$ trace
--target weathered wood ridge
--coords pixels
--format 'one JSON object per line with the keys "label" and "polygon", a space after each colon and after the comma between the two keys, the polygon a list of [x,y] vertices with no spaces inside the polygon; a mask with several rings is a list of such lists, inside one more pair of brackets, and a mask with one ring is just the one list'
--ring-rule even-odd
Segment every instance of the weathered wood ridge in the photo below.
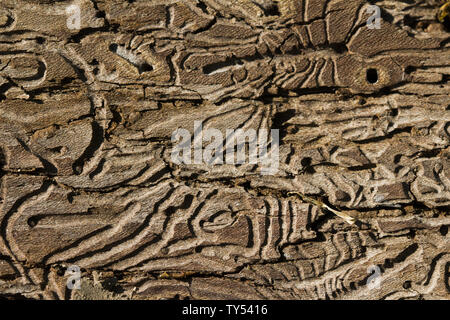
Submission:
{"label": "weathered wood ridge", "polygon": [[[450,236],[448,232],[450,200],[450,34],[434,19],[442,0],[375,1],[383,9],[381,29],[368,28],[367,0],[152,0],[148,1],[84,0],[77,1],[1,0],[0,11],[0,296],[51,299],[158,299],[162,298],[223,299],[349,299],[450,298]],[[280,136],[278,173],[262,176],[260,164],[175,164],[171,158],[173,132],[180,127],[192,132],[196,121],[202,121],[204,130],[215,127],[225,135],[226,129],[279,129]],[[66,268],[75,264],[82,269],[81,290],[68,290]],[[77,5],[81,14],[79,30],[68,28],[68,5]],[[351,226],[320,204],[354,217],[358,222]],[[370,270],[379,270],[380,288],[372,288]]]}

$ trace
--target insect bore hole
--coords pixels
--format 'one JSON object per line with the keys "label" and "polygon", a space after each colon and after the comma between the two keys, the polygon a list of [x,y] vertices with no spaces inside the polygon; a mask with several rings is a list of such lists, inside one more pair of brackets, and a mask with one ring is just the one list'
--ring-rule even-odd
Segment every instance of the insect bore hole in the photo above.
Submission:
{"label": "insect bore hole", "polygon": [[376,69],[370,68],[371,69],[367,69],[366,74],[366,79],[368,83],[373,84],[377,83],[378,81],[378,71]]}

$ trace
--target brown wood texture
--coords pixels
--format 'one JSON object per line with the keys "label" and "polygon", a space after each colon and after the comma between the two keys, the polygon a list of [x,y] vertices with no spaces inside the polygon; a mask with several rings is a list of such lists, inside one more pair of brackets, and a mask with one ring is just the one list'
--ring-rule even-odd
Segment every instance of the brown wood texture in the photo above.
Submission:
{"label": "brown wood texture", "polygon": [[[72,299],[450,299],[450,141],[450,44],[448,31],[435,17],[443,1],[423,0],[401,1],[326,0],[153,0],[145,1],[87,0],[73,1],[1,0],[0,9],[0,294],[1,298]],[[279,129],[279,165],[276,174],[261,174],[261,164],[176,164],[171,157],[173,133],[180,127],[192,132],[196,121],[225,135],[226,129]],[[383,9],[380,29],[367,27],[371,3]],[[81,289],[69,289],[67,267],[81,267]],[[66,8],[74,4],[80,9],[80,29],[69,28]],[[371,287],[372,271],[378,270],[379,287]],[[353,217],[357,223],[351,224],[332,212]]]}

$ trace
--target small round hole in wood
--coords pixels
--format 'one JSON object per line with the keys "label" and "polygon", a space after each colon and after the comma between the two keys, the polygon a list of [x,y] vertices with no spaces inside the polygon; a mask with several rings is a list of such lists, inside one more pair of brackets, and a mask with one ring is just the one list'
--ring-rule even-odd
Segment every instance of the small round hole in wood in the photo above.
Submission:
{"label": "small round hole in wood", "polygon": [[368,83],[373,84],[377,83],[378,81],[378,71],[376,69],[370,68],[371,69],[367,69],[366,74],[366,79]]}

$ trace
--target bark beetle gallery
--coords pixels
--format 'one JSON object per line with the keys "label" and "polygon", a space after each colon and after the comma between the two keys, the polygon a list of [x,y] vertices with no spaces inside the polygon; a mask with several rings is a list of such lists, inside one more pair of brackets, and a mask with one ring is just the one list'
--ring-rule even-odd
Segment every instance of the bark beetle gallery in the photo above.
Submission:
{"label": "bark beetle gallery", "polygon": [[[70,1],[28,0],[1,0],[0,7],[0,296],[8,298],[60,299],[187,299],[449,299],[450,295],[450,218],[447,213],[450,206],[450,84],[450,45],[448,32],[436,16],[443,0],[376,1],[382,12],[378,27],[368,26],[374,4],[361,0],[152,0],[148,1],[88,0]],[[267,153],[277,147],[277,172],[269,175],[261,175],[261,162],[218,163],[172,162],[173,133],[180,129],[191,131],[196,121],[225,140],[227,130],[279,132],[279,144],[269,143]]]}

